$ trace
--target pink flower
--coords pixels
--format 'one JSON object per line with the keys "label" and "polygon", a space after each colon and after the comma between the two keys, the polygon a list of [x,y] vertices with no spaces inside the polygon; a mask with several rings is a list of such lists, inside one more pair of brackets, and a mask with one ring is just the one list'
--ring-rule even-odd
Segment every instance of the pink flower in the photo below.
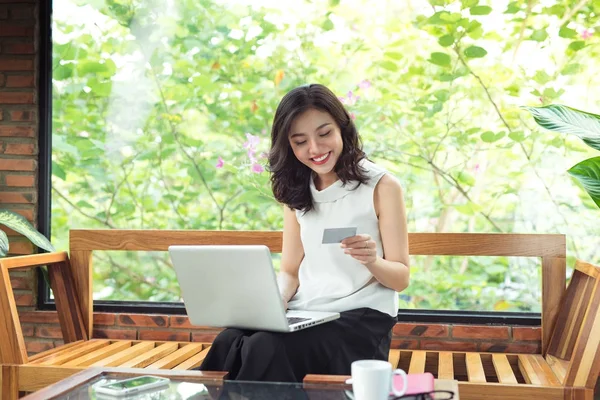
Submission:
{"label": "pink flower", "polygon": [[215,166],[218,169],[222,168],[224,165],[224,161],[220,155],[218,158],[218,160]]}
{"label": "pink flower", "polygon": [[261,165],[255,162],[254,162],[251,167],[252,171],[253,172],[257,174],[264,172],[264,167]]}
{"label": "pink flower", "polygon": [[355,114],[352,112],[350,114],[350,118],[353,120],[357,119],[356,118]]}
{"label": "pink flower", "polygon": [[259,156],[261,159],[268,158],[268,153],[266,152],[261,152],[260,156]]}
{"label": "pink flower", "polygon": [[355,96],[352,91],[349,91],[346,97],[346,104],[350,105],[351,106],[355,104],[359,98],[359,96]]}
{"label": "pink flower", "polygon": [[541,102],[539,103],[544,103],[544,101],[542,97],[540,96],[538,100]]}
{"label": "pink flower", "polygon": [[581,34],[581,38],[584,40],[586,40],[592,37],[593,36],[593,32],[587,29],[585,29]]}
{"label": "pink flower", "polygon": [[358,85],[359,88],[363,90],[365,90],[371,87],[372,85],[370,81],[365,79],[366,80],[362,80]]}
{"label": "pink flower", "polygon": [[249,149],[256,150],[256,146],[260,143],[260,138],[249,133],[244,134],[246,135],[247,140],[243,145],[244,148]]}

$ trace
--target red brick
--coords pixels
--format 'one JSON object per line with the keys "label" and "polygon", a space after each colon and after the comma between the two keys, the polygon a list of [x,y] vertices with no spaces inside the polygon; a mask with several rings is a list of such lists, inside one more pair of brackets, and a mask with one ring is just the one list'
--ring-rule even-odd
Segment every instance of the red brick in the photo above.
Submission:
{"label": "red brick", "polygon": [[518,341],[541,341],[541,327],[512,327],[512,334],[513,340]]}
{"label": "red brick", "polygon": [[421,342],[421,350],[428,350],[451,351],[477,351],[477,343],[470,341],[461,341],[439,340],[432,340],[423,339]]}
{"label": "red brick", "polygon": [[4,74],[2,73],[0,73],[0,86],[1,88],[4,84],[5,82],[5,78],[6,79]]}
{"label": "red brick", "polygon": [[509,326],[468,326],[454,325],[452,328],[452,337],[456,338],[471,339],[500,339],[509,340]]}
{"label": "red brick", "polygon": [[34,121],[36,115],[35,111],[27,110],[18,110],[16,111],[11,111],[10,114],[11,121],[16,121],[20,122],[29,121]]}
{"label": "red brick", "polygon": [[37,154],[37,152],[34,143],[7,143],[3,154],[12,155],[33,155]]}
{"label": "red brick", "polygon": [[3,53],[6,54],[24,55],[29,54],[35,54],[35,49],[34,44],[29,42],[30,43],[5,43]]}
{"label": "red brick", "polygon": [[176,331],[178,332],[170,331],[165,331],[143,330],[139,330],[139,340],[147,340],[170,341],[179,341],[190,342],[190,332],[186,332]]}
{"label": "red brick", "polygon": [[34,335],[34,326],[32,325],[22,325],[21,327],[23,336],[28,337],[33,337]]}
{"label": "red brick", "polygon": [[1,108],[0,110],[0,120],[1,122],[4,118],[4,112]]}
{"label": "red brick", "polygon": [[62,338],[62,332],[60,326],[46,325],[48,326],[40,325],[36,327],[36,335],[37,337],[48,338]]}
{"label": "red brick", "polygon": [[106,313],[94,313],[93,316],[93,323],[95,326],[98,325],[107,325],[105,326],[115,325],[115,319],[116,319],[114,314]]}
{"label": "red brick", "polygon": [[5,175],[5,182],[7,186],[18,187],[35,187],[35,176],[27,174],[29,175]]}
{"label": "red brick", "polygon": [[189,318],[186,316],[170,316],[170,326],[171,328],[175,328],[190,329],[194,327],[189,321]]}
{"label": "red brick", "polygon": [[[32,306],[34,305],[34,301],[33,296],[31,293],[14,293],[15,301],[16,305],[19,306]],[[15,250],[13,250],[12,241],[10,247],[10,251],[11,253]],[[15,254],[21,254],[19,253],[12,253]]]}
{"label": "red brick", "polygon": [[[18,239],[9,238],[10,248],[8,253],[15,255],[27,255],[33,253],[33,246],[29,240],[25,239],[20,240]],[[30,299],[24,299],[21,301],[29,301],[33,302],[31,295],[29,295]],[[17,301],[17,305],[24,306],[29,306],[34,304],[19,304]]]}
{"label": "red brick", "polygon": [[192,332],[192,341],[195,342],[201,342],[212,343],[218,334],[218,332],[213,333],[197,332]]}
{"label": "red brick", "polygon": [[[8,59],[4,58],[0,58],[0,70],[5,71],[34,71],[34,59],[18,59],[10,58]],[[9,78],[7,75],[7,80]]]}
{"label": "red brick", "polygon": [[118,325],[128,326],[151,327],[168,327],[168,320],[167,316],[161,315],[155,315],[133,314],[119,314],[118,317]]}
{"label": "red brick", "polygon": [[33,37],[33,27],[29,27],[18,25],[12,25],[2,24],[0,27],[0,37],[4,36],[5,37],[15,37],[26,36]]}
{"label": "red brick", "polygon": [[128,329],[93,329],[93,338],[105,338],[109,339],[130,340],[136,340],[137,334],[136,330]]}
{"label": "red brick", "polygon": [[34,137],[34,128],[27,126],[19,126],[7,125],[5,126],[0,126],[0,136],[5,137]]}
{"label": "red brick", "polygon": [[34,171],[36,167],[34,160],[16,159],[0,159],[0,171],[4,170],[5,171]]}
{"label": "red brick", "polygon": [[33,7],[31,6],[23,6],[19,7],[13,6],[10,11],[11,19],[15,20],[20,19],[30,19],[34,17],[33,14]]}
{"label": "red brick", "polygon": [[28,354],[31,355],[39,353],[54,348],[54,344],[50,341],[26,341],[25,344]]}
{"label": "red brick", "polygon": [[22,323],[45,324],[58,324],[59,322],[58,315],[56,311],[33,311],[27,312],[20,313],[19,318]]}
{"label": "red brick", "polygon": [[428,337],[447,337],[449,334],[449,329],[447,325],[437,324],[430,324],[432,325],[425,324],[403,323],[397,323],[393,329],[393,335],[396,336]]}
{"label": "red brick", "polygon": [[36,201],[36,196],[34,192],[28,193],[22,192],[24,193],[18,192],[0,192],[0,204],[5,203],[29,203],[34,204]]}
{"label": "red brick", "polygon": [[30,223],[33,222],[33,210],[31,209],[12,209],[10,210],[22,216],[27,219]]}
{"label": "red brick", "polygon": [[410,349],[414,350],[419,349],[419,341],[417,340],[394,339],[393,339],[392,338],[391,347],[393,349]]}
{"label": "red brick", "polygon": [[12,276],[10,277],[11,287],[15,290],[31,290],[31,279],[26,276]]}
{"label": "red brick", "polygon": [[32,92],[0,92],[0,104],[34,104],[34,97]]}
{"label": "red brick", "polygon": [[33,75],[8,75],[6,78],[6,88],[25,88],[34,87],[34,79]]}
{"label": "red brick", "polygon": [[494,343],[488,342],[481,342],[479,351],[486,352],[511,353],[533,354],[537,354],[541,353],[541,342],[524,342],[520,343],[510,342],[498,342]]}

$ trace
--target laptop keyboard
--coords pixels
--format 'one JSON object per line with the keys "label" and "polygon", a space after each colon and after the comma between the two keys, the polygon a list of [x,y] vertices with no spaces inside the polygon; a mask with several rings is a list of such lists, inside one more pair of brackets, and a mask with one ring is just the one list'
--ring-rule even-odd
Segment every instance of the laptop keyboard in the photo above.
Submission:
{"label": "laptop keyboard", "polygon": [[290,325],[301,322],[309,320],[310,318],[292,317],[287,317],[288,324]]}

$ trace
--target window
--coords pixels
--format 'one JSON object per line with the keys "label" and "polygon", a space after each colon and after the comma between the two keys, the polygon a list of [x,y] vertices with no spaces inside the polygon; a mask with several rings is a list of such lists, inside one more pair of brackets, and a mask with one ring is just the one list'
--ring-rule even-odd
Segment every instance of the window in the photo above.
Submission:
{"label": "window", "polygon": [[[281,210],[271,196],[264,154],[269,145],[269,129],[277,102],[290,88],[309,82],[322,82],[337,92],[355,119],[369,157],[387,168],[404,183],[410,232],[502,232],[567,234],[569,255],[591,260],[597,259],[599,226],[590,215],[595,204],[564,172],[589,149],[577,139],[540,130],[520,106],[560,103],[597,113],[600,93],[589,89],[599,84],[598,61],[597,33],[590,28],[598,18],[592,6],[581,8],[563,25],[564,6],[536,4],[521,31],[526,5],[485,1],[301,1],[241,0],[82,2],[75,0],[54,0],[52,27],[52,242],[59,248],[66,248],[69,228],[252,229],[279,230],[282,226]],[[399,296],[400,308],[524,312],[539,312],[539,272],[531,261],[516,259],[452,259],[443,257],[414,259],[411,287]],[[97,254],[94,275],[95,299],[174,302],[180,299],[175,278],[165,254],[109,254]]]}

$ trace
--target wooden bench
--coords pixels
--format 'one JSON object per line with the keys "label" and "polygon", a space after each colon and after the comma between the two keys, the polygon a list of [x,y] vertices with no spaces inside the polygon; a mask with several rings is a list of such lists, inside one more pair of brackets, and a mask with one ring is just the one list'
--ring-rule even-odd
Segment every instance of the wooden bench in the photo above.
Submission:
{"label": "wooden bench", "polygon": [[[104,365],[153,369],[160,368],[190,369],[200,364],[209,348],[211,343],[164,342],[100,339],[92,339],[93,325],[92,290],[92,252],[109,250],[166,251],[171,244],[264,244],[274,253],[282,252],[282,232],[235,231],[98,230],[71,230],[68,256],[64,252],[0,259],[0,363],[4,364],[0,384],[5,396],[16,396],[17,391],[34,391],[90,366]],[[535,361],[547,354],[551,342],[553,330],[565,288],[566,275],[565,254],[565,235],[476,234],[442,233],[410,233],[409,238],[411,255],[488,256],[515,256],[539,258],[542,272],[542,352]],[[31,357],[27,354],[8,274],[9,269],[29,268],[47,264],[65,345]],[[468,377],[481,380],[481,370],[486,377],[495,356],[476,353],[439,353],[438,365],[449,365],[451,359],[455,376],[460,378],[465,369],[459,366],[461,358],[470,360]],[[402,365],[409,359],[409,372],[420,370],[420,364],[430,365],[433,359],[429,352],[391,350],[390,359],[395,365]],[[506,362],[500,357],[498,363],[526,371],[520,375],[533,376],[532,384],[537,383],[535,376],[527,374],[528,369],[540,369],[528,358],[519,359],[519,355],[506,355]],[[556,361],[551,367],[553,372],[560,366],[566,368],[570,353],[550,353]],[[576,318],[569,338],[579,337],[580,318]],[[573,386],[575,382],[567,381],[566,375],[554,377],[560,382]],[[592,293],[587,291],[581,301],[593,299]],[[586,369],[592,374],[595,365]],[[588,271],[596,271],[590,266]]]}

